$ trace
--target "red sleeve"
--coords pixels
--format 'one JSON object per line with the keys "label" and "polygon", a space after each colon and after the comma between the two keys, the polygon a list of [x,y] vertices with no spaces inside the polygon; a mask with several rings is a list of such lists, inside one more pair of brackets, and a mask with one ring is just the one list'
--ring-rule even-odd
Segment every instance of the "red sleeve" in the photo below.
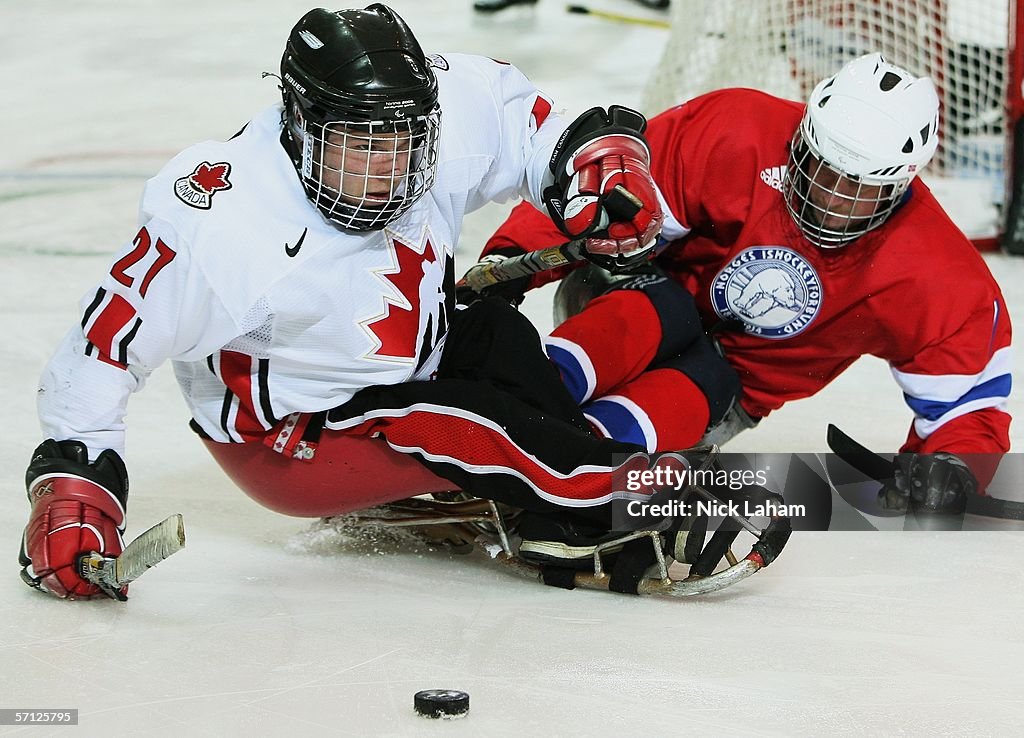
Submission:
{"label": "red sleeve", "polygon": [[[1012,419],[1005,408],[1012,382],[1010,351],[1012,332],[1004,301],[993,282],[990,293],[983,290],[979,301],[992,300],[992,307],[968,313],[966,308],[956,309],[959,297],[969,291],[961,281],[960,293],[946,292],[942,303],[954,305],[954,314],[968,316],[957,330],[941,340],[920,349],[908,361],[892,363],[894,375],[904,392],[904,397],[915,413],[915,419],[902,450],[920,453],[950,452],[960,456],[971,467],[979,481],[979,489],[984,490],[993,477],[1002,457],[1010,449],[1009,426]],[[937,306],[928,316],[936,321],[943,309]],[[984,287],[985,280],[978,278],[979,288]],[[965,268],[959,274],[970,273]]]}
{"label": "red sleeve", "polygon": [[[746,184],[747,192],[737,193],[736,171],[744,167],[755,172],[761,159],[783,165],[787,159],[787,144],[803,110],[800,104],[773,98],[754,90],[732,89],[708,94],[654,117],[645,133],[652,153],[652,174],[673,215],[682,226],[720,239],[734,238],[743,226],[749,211],[750,190],[763,186],[756,177]],[[563,243],[567,240],[546,214],[526,202],[514,208],[509,217],[487,242],[483,254],[538,250]],[[531,288],[562,278],[572,267],[539,273],[530,279]]]}
{"label": "red sleeve", "polygon": [[1009,449],[1008,435],[1011,418],[1009,414],[993,408],[986,408],[957,418],[947,423],[923,441],[912,427],[901,451],[924,453],[943,451],[954,453],[965,461],[972,470],[978,480],[980,491],[984,492],[995,475],[1002,458]]}

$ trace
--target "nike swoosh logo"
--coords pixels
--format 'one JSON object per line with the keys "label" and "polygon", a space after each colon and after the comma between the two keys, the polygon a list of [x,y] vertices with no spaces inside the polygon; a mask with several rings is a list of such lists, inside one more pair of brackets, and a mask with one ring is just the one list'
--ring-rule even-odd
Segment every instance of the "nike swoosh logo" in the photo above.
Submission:
{"label": "nike swoosh logo", "polygon": [[294,247],[291,247],[285,242],[285,252],[288,257],[294,257],[298,254],[308,230],[306,227]]}

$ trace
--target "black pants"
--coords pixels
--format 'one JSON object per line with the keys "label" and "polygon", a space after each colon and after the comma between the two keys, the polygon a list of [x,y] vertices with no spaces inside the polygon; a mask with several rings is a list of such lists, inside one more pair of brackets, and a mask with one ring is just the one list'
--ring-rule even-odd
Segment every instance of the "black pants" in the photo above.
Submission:
{"label": "black pants", "polygon": [[606,526],[610,525],[610,503],[622,490],[617,469],[627,457],[644,449],[595,435],[541,347],[540,338],[532,324],[513,307],[498,299],[484,299],[454,313],[436,380],[364,388],[345,404],[328,414],[328,427],[380,434],[396,449],[413,455],[430,469],[473,495],[538,512],[573,511],[581,517]]}

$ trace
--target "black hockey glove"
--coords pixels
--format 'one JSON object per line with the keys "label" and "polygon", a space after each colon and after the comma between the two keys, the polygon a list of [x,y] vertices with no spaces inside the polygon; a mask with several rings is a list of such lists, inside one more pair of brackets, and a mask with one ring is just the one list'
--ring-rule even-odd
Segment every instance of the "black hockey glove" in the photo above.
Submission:
{"label": "black hockey glove", "polygon": [[883,506],[888,509],[932,513],[961,514],[965,511],[967,497],[977,493],[977,481],[972,471],[963,460],[951,453],[941,452],[933,454],[900,453],[893,460],[894,481],[885,485],[879,493]]}
{"label": "black hockey glove", "polygon": [[572,239],[586,238],[585,256],[598,265],[612,271],[624,270],[650,259],[664,217],[650,170],[650,154],[643,134],[647,121],[640,113],[614,104],[607,111],[598,107],[588,110],[571,123],[555,146],[549,165],[555,182],[544,190],[543,197],[550,215],[562,232]]}

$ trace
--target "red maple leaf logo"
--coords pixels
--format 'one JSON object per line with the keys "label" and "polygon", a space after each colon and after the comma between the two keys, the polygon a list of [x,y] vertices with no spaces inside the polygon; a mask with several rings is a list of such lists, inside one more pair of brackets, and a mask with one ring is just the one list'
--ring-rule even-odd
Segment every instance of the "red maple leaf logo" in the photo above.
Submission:
{"label": "red maple leaf logo", "polygon": [[428,265],[438,261],[433,246],[427,239],[422,253],[418,253],[411,247],[396,239],[388,242],[394,257],[395,268],[380,271],[376,273],[392,286],[399,297],[384,296],[384,315],[365,322],[366,329],[380,345],[369,354],[379,357],[404,361],[416,360],[419,344],[420,310],[420,286]]}
{"label": "red maple leaf logo", "polygon": [[176,180],[174,184],[174,193],[185,204],[198,209],[207,210],[211,208],[213,195],[219,191],[231,189],[232,185],[228,179],[232,166],[226,162],[219,162],[214,164],[204,161],[197,166],[192,173]]}
{"label": "red maple leaf logo", "polygon": [[190,178],[195,187],[204,193],[209,194],[222,190],[231,189],[231,183],[227,180],[231,168],[229,163],[223,162],[212,164],[204,161],[197,166]]}

